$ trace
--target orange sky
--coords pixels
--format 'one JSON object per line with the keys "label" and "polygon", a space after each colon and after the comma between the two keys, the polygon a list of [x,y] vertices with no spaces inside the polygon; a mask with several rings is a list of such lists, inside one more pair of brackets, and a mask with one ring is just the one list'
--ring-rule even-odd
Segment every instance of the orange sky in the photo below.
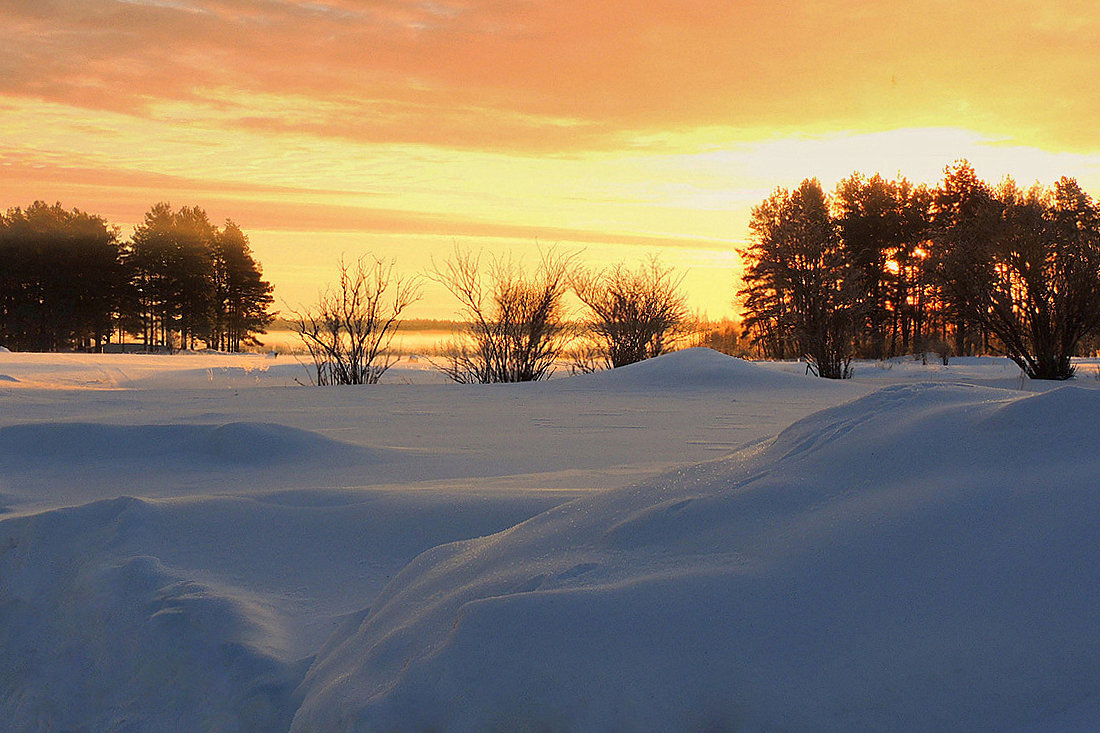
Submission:
{"label": "orange sky", "polygon": [[[374,251],[412,272],[446,255],[454,244],[522,255],[542,244],[578,249],[593,266],[641,258],[653,251],[685,271],[694,306],[714,317],[730,313],[738,246],[746,236],[748,211],[774,188],[816,175],[828,186],[854,170],[934,181],[946,163],[964,156],[993,181],[1008,172],[1024,183],[1072,174],[1093,193],[1100,191],[1100,93],[1100,12],[1094,2],[949,2],[629,0],[607,3],[567,0],[0,0],[0,208],[45,199],[98,212],[117,224],[133,224],[156,201],[202,206],[216,219],[232,217],[244,227],[281,301],[310,301],[341,255]],[[415,315],[448,317],[453,305],[431,287]]]}

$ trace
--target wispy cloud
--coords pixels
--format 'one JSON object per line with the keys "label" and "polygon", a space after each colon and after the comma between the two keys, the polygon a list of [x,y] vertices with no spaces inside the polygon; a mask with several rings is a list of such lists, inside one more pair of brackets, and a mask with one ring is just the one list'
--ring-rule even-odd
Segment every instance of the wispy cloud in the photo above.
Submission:
{"label": "wispy cloud", "polygon": [[[62,2],[15,1],[0,7],[0,93],[156,117],[163,102],[187,102],[194,119],[279,132],[286,129],[368,142],[412,142],[476,148],[538,151],[616,148],[654,130],[712,125],[821,132],[927,125],[966,127],[1017,137],[1020,141],[1094,149],[1091,121],[1100,113],[1100,98],[1091,93],[1090,76],[1100,42],[1100,11],[1093,3],[967,2],[940,0],[915,4],[830,0],[790,3],[735,3],[713,0],[636,0],[632,2],[459,0],[431,2],[322,0],[70,0]],[[308,118],[294,108],[303,99],[316,104]],[[255,108],[254,99],[275,99]]]}

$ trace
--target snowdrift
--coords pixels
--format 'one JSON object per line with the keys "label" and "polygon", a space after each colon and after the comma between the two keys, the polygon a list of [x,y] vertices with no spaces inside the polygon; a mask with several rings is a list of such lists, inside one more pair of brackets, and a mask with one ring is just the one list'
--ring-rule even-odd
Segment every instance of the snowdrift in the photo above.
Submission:
{"label": "snowdrift", "polygon": [[121,425],[97,422],[27,422],[0,427],[0,488],[11,496],[13,510],[27,512],[76,505],[130,494],[147,498],[188,497],[230,493],[246,495],[302,490],[308,493],[324,488],[338,488],[443,474],[453,470],[449,452],[347,443],[316,432],[271,422],[239,421],[225,423]]}
{"label": "snowdrift", "polygon": [[286,363],[275,364],[270,358],[259,364],[254,363],[246,367],[213,365],[189,369],[176,369],[171,371],[157,370],[145,373],[137,369],[132,369],[133,376],[118,380],[120,386],[130,389],[200,389],[213,388],[236,389],[269,386],[291,386],[310,383],[308,370],[292,358]]}
{"label": "snowdrift", "polygon": [[0,428],[0,461],[8,465],[100,461],[123,463],[172,459],[193,463],[197,461],[222,463],[265,464],[309,460],[349,462],[380,458],[386,452],[351,445],[327,438],[316,433],[272,423],[238,422],[216,425],[115,425],[99,423],[25,423]]}
{"label": "snowdrift", "polygon": [[169,731],[201,730],[222,732],[286,730],[297,672],[282,659],[285,633],[275,616],[244,594],[188,580],[165,568],[157,558],[110,553],[112,547],[129,543],[144,528],[148,505],[138,499],[124,498],[4,522],[6,544],[0,554],[0,718],[7,730]]}
{"label": "snowdrift", "polygon": [[574,386],[589,386],[602,388],[643,390],[652,389],[705,389],[720,388],[735,391],[801,389],[843,389],[851,386],[842,382],[788,373],[723,354],[709,348],[697,347],[674,352],[626,366],[572,377],[557,382]]}
{"label": "snowdrift", "polygon": [[298,690],[302,700],[292,731],[489,730],[680,731],[1046,730],[1100,728],[1100,570],[1096,560],[1100,541],[1100,456],[1094,434],[1100,391],[1069,387],[1033,396],[963,385],[895,386],[797,422],[774,441],[637,486],[576,500],[490,537],[441,546],[422,554],[386,587],[362,622],[328,642]]}
{"label": "snowdrift", "polygon": [[362,598],[374,596],[413,557],[434,545],[499,531],[560,502],[546,496],[442,496],[428,492],[373,492],[301,490],[242,497],[222,496],[153,501],[126,497],[3,520],[0,524],[0,729],[7,731],[124,731],[128,733],[273,733],[287,730],[298,701],[294,693],[313,656],[345,618],[360,619]]}

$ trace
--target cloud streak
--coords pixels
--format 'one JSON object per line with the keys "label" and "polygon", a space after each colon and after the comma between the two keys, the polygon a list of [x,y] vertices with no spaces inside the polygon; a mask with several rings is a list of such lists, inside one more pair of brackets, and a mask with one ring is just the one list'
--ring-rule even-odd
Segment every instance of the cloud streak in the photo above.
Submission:
{"label": "cloud streak", "polygon": [[732,3],[713,0],[631,0],[620,3],[459,0],[445,2],[246,0],[75,0],[48,3],[19,0],[0,7],[0,93],[156,118],[167,102],[189,119],[274,132],[302,132],[363,142],[406,142],[481,149],[545,152],[622,148],[650,131],[720,125],[754,131],[819,133],[923,125],[965,127],[1030,143],[1094,150],[1098,144],[1089,128],[1100,107],[1087,82],[1100,41],[1100,11],[1091,3],[970,2],[935,0],[917,5],[833,0],[787,3]]}

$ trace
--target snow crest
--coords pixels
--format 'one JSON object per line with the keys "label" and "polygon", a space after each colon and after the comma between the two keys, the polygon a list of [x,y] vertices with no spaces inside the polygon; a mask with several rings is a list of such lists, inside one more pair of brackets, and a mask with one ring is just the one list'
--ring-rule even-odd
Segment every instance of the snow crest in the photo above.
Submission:
{"label": "snow crest", "polygon": [[843,389],[849,385],[833,380],[822,380],[814,377],[788,373],[723,354],[709,348],[697,347],[674,352],[625,366],[572,377],[562,382],[571,386],[590,386],[602,388],[635,389],[671,388],[677,390],[707,388],[728,388],[735,391],[757,389]]}

